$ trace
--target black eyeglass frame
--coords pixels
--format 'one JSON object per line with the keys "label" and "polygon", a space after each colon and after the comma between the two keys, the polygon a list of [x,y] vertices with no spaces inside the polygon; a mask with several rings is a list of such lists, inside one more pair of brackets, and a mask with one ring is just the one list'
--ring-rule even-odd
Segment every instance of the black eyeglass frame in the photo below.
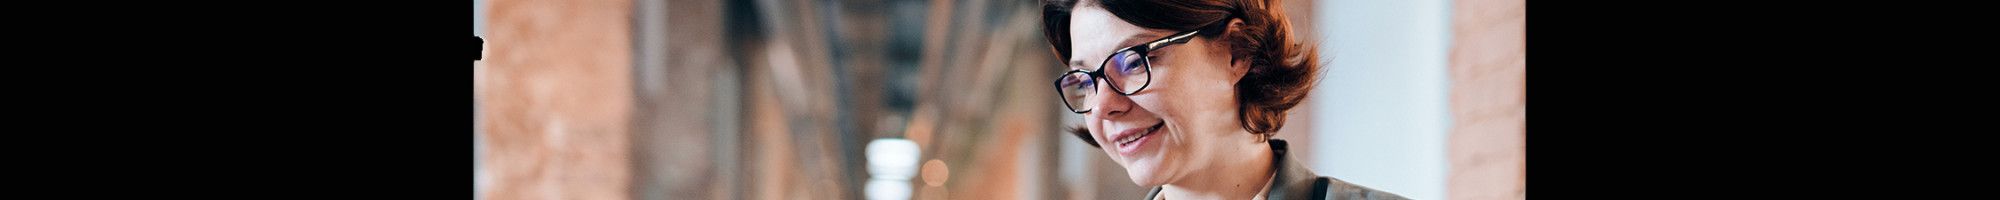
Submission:
{"label": "black eyeglass frame", "polygon": [[[1186,43],[1199,33],[1201,29],[1196,29],[1175,34],[1142,44],[1121,48],[1115,51],[1104,59],[1096,69],[1088,70],[1071,70],[1060,75],[1053,84],[1059,97],[1064,101],[1064,105],[1075,113],[1081,114],[1090,112],[1094,108],[1078,110],[1064,94],[1063,79],[1073,74],[1081,73],[1092,79],[1102,79],[1106,85],[1121,95],[1129,95],[1138,93],[1150,85],[1151,51],[1157,49],[1165,47],[1169,45]],[[1113,80],[1102,71],[1109,63],[1115,60],[1117,56],[1126,51],[1132,51],[1134,55],[1140,56],[1141,69],[1146,77],[1144,81],[1140,83],[1139,87],[1129,92],[1125,92],[1118,86],[1117,82]]]}

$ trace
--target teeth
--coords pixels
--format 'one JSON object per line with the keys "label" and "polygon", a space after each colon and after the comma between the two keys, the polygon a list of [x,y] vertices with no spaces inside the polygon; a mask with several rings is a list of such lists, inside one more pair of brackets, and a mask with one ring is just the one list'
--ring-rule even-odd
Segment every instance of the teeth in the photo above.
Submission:
{"label": "teeth", "polygon": [[1148,128],[1146,132],[1142,133],[1139,135],[1129,136],[1116,141],[1120,144],[1128,144],[1146,136],[1153,134],[1157,126]]}

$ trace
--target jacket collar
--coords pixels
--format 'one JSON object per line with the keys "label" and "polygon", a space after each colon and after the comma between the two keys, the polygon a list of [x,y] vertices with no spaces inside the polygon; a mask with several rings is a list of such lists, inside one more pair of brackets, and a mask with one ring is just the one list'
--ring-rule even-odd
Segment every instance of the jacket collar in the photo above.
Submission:
{"label": "jacket collar", "polygon": [[[1274,153],[1273,165],[1277,173],[1267,187],[1268,192],[1264,198],[1268,200],[1284,200],[1311,199],[1315,193],[1313,186],[1318,176],[1303,164],[1292,158],[1288,153],[1288,145],[1286,141],[1279,139],[1269,139],[1268,142]],[[1163,187],[1153,187],[1145,197],[1149,200],[1157,198]]]}

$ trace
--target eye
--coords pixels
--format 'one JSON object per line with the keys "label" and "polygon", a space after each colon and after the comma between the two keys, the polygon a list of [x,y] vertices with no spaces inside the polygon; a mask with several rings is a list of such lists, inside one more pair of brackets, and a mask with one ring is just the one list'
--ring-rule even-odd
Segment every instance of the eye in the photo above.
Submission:
{"label": "eye", "polygon": [[1094,83],[1095,79],[1092,79],[1085,75],[1079,74],[1071,74],[1063,79],[1063,85],[1068,88],[1082,90],[1094,89]]}
{"label": "eye", "polygon": [[1141,73],[1144,69],[1144,56],[1135,51],[1121,51],[1113,58],[1117,71],[1123,74]]}

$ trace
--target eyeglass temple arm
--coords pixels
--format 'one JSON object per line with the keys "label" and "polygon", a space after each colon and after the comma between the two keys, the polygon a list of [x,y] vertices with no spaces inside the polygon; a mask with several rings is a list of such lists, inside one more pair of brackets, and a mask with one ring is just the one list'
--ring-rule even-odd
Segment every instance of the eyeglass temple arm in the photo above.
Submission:
{"label": "eyeglass temple arm", "polygon": [[1191,40],[1191,38],[1199,32],[1198,30],[1175,35],[1165,39],[1151,43],[1147,44],[1145,48],[1149,50],[1154,49],[1170,44],[1177,44],[1184,43]]}

